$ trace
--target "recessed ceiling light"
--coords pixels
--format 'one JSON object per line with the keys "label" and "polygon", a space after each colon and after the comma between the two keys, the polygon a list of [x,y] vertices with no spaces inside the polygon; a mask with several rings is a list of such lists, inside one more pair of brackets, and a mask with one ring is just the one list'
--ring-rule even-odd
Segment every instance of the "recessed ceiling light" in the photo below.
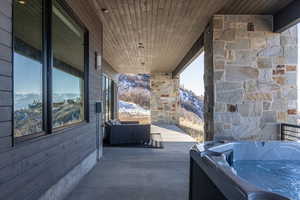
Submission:
{"label": "recessed ceiling light", "polygon": [[144,48],[143,43],[141,42],[138,43],[138,48]]}
{"label": "recessed ceiling light", "polygon": [[105,8],[103,8],[100,10],[104,13],[109,13],[109,10]]}
{"label": "recessed ceiling light", "polygon": [[18,4],[19,3],[23,5],[27,4],[26,3],[26,1],[24,0],[18,0]]}

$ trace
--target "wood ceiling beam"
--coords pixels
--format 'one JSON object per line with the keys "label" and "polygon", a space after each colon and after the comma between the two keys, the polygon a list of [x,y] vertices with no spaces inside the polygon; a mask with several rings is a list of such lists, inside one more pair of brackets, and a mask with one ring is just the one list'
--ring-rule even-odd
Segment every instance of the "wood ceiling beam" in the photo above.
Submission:
{"label": "wood ceiling beam", "polygon": [[299,0],[295,0],[289,4],[284,8],[277,12],[274,16],[274,32],[282,32],[290,27],[295,25],[300,22],[300,2]]}
{"label": "wood ceiling beam", "polygon": [[183,58],[172,73],[172,77],[174,78],[175,77],[183,71],[191,62],[197,58],[202,51],[204,46],[204,34],[201,34],[201,35],[193,45],[191,48]]}

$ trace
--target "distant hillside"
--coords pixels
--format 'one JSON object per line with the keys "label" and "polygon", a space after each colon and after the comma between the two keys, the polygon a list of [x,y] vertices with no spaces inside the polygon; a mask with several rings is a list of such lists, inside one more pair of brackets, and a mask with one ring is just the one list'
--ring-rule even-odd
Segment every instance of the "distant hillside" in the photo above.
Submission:
{"label": "distant hillside", "polygon": [[[119,116],[120,120],[129,121],[138,121],[143,124],[151,123],[150,116],[150,75],[141,74],[137,75],[132,75],[124,74],[119,76]],[[181,107],[178,111],[179,115],[179,121],[178,126],[193,137],[198,141],[203,141],[203,120],[203,112],[204,108],[203,103],[203,97],[199,97],[193,93],[193,92],[183,88],[180,88],[180,99]]]}
{"label": "distant hillside", "polygon": [[183,88],[181,86],[180,90],[180,94],[181,106],[186,109],[186,110],[194,113],[203,120],[204,118],[203,114],[204,110],[204,106],[203,97],[202,98],[194,94],[195,93],[191,91]]}
{"label": "distant hillside", "polygon": [[[143,74],[133,75],[127,74],[123,74],[119,76],[119,99],[124,102],[133,103],[146,110],[150,110],[150,75]],[[120,103],[120,111],[121,111],[125,112],[126,108],[125,104],[124,103]]]}
{"label": "distant hillside", "polygon": [[[16,136],[22,136],[42,131],[42,106],[41,99],[40,95],[36,94],[15,94],[14,120],[14,131]],[[53,127],[58,127],[58,126],[76,122],[80,120],[80,111],[82,103],[78,94],[66,93],[62,94],[53,94]]]}
{"label": "distant hillside", "polygon": [[[121,101],[119,106],[122,113],[127,111],[133,113],[132,106],[130,110],[125,107],[129,104],[134,107],[138,108],[139,111],[141,107],[142,108],[149,111],[150,107],[150,75],[143,74],[133,75],[127,74],[123,74],[119,76],[119,98]],[[203,120],[203,98],[197,96],[193,92],[183,88],[180,88],[180,94],[181,106],[186,110],[195,113],[199,118]],[[138,106],[133,106],[134,103]],[[138,111],[135,112],[138,113]]]}
{"label": "distant hillside", "polygon": [[146,74],[137,74],[139,75],[131,74],[121,74],[119,77],[119,88],[123,90],[128,90],[132,88],[142,88],[148,90],[150,90],[150,75]]}
{"label": "distant hillside", "polygon": [[150,115],[150,110],[147,110],[138,105],[134,103],[127,102],[120,100],[119,103],[119,112],[123,113],[127,113],[133,115]]}

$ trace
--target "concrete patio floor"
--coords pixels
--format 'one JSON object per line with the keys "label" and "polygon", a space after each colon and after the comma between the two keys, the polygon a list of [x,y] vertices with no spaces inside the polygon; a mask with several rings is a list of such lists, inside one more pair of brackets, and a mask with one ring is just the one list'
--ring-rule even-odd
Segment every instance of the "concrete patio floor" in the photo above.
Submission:
{"label": "concrete patio floor", "polygon": [[188,200],[188,194],[189,157],[189,150],[196,141],[175,126],[166,126],[162,125],[158,126],[151,126],[151,132],[156,133],[161,133],[164,147],[163,149],[131,148],[124,148],[108,147],[104,148],[104,154],[103,158],[90,173],[86,176],[66,199],[69,200],[154,200]]}

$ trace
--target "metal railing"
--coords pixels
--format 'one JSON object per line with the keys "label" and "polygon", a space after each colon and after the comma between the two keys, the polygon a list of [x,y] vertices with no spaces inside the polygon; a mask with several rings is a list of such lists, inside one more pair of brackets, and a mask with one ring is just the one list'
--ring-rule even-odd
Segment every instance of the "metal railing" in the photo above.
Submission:
{"label": "metal railing", "polygon": [[281,136],[281,140],[290,141],[300,141],[300,127],[299,125],[287,124],[283,123],[283,125],[282,123],[280,127],[281,131],[280,129]]}

